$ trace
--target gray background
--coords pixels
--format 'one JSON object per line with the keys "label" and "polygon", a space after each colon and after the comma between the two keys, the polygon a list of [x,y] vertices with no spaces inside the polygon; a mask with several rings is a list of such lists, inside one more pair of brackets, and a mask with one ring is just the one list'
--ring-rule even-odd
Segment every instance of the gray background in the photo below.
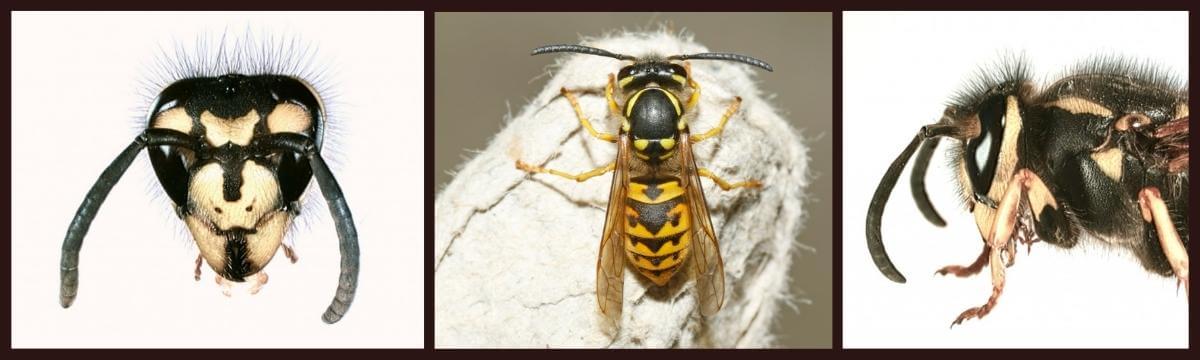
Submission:
{"label": "gray background", "polygon": [[[808,190],[807,222],[798,241],[817,251],[797,251],[792,274],[792,291],[812,303],[799,305],[799,312],[783,311],[776,325],[779,346],[791,347],[831,347],[832,325],[832,178],[831,88],[832,84],[832,21],[830,13],[439,13],[435,15],[435,182],[439,190],[452,179],[450,173],[474,150],[484,148],[491,136],[501,128],[503,118],[512,108],[514,113],[543,87],[545,78],[538,78],[554,60],[555,56],[530,57],[529,50],[540,45],[579,42],[580,36],[598,36],[612,30],[653,30],[662,24],[694,34],[697,41],[713,51],[741,53],[763,59],[776,67],[773,73],[759,72],[762,90],[775,96],[772,103],[800,130],[810,149],[812,181]],[[605,70],[598,69],[598,76],[605,76]]]}

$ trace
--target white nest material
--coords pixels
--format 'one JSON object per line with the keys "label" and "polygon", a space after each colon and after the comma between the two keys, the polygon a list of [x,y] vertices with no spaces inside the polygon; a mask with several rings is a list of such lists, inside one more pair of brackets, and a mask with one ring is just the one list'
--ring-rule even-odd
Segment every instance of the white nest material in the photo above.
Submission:
{"label": "white nest material", "polygon": [[[616,59],[584,55],[558,55],[563,60],[543,90],[474,158],[467,162],[435,200],[435,343],[437,347],[761,347],[771,346],[770,324],[787,296],[788,273],[805,212],[803,206],[808,178],[808,150],[797,133],[759,93],[748,66],[724,61],[692,60],[692,75],[702,87],[700,104],[690,124],[694,134],[713,128],[736,95],[745,101],[719,138],[705,140],[694,148],[698,166],[707,167],[729,181],[759,179],[765,188],[723,191],[707,179],[702,180],[725,264],[726,292],[724,307],[713,318],[700,316],[690,275],[680,272],[666,287],[659,288],[628,267],[625,272],[624,313],[619,332],[606,327],[594,294],[597,256],[612,173],[580,183],[546,174],[529,175],[513,167],[516,160],[575,173],[605,165],[615,159],[616,145],[590,138],[559,89],[601,89],[622,64]],[[631,55],[699,53],[709,51],[688,37],[661,31],[623,34],[587,41],[587,45]],[[580,94],[580,103],[599,131],[616,132],[620,119],[608,112],[603,92]]]}

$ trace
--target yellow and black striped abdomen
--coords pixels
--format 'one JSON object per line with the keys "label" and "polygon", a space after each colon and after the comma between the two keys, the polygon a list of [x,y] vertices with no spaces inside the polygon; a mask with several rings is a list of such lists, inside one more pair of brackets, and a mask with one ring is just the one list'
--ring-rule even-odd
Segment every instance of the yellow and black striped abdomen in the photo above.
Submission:
{"label": "yellow and black striped abdomen", "polygon": [[688,205],[686,195],[679,178],[670,176],[664,177],[655,177],[643,176],[630,179],[625,211],[626,215],[625,236],[627,257],[639,272],[660,286],[665,285],[676,272],[687,258],[692,240],[691,223],[691,210]]}

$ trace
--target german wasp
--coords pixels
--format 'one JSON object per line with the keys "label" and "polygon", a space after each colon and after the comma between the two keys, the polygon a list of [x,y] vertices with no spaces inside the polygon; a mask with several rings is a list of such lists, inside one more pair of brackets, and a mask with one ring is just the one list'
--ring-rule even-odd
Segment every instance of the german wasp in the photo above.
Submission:
{"label": "german wasp", "polygon": [[912,196],[925,219],[940,227],[946,224],[927,197],[924,176],[940,139],[951,140],[953,167],[963,203],[973,216],[984,246],[972,264],[944,266],[936,274],[968,277],[990,268],[992,290],[985,303],[964,310],[950,326],[988,315],[997,304],[1006,284],[1005,270],[1014,264],[1017,246],[1043,242],[1062,248],[1073,248],[1085,238],[1094,238],[1109,248],[1130,250],[1146,271],[1163,276],[1174,276],[1186,291],[1189,285],[1188,267],[1189,125],[1187,84],[1156,67],[1116,57],[1100,57],[1078,63],[1062,77],[1041,88],[1032,80],[1027,62],[1015,58],[981,77],[952,101],[936,123],[923,126],[884,174],[869,205],[866,224],[867,245],[877,269],[890,280],[901,283],[906,281],[885,250],[881,230],[885,206],[903,168],[916,153],[911,180]]}
{"label": "german wasp", "polygon": [[697,167],[692,148],[694,144],[720,135],[729,119],[738,111],[742,100],[736,96],[725,110],[717,126],[705,132],[693,134],[688,122],[694,117],[702,88],[691,76],[690,60],[718,60],[738,62],[773,71],[766,62],[748,56],[726,53],[705,53],[667,56],[649,55],[638,57],[580,45],[550,45],[533,49],[532,55],[552,53],[576,53],[608,57],[628,62],[615,75],[610,73],[604,90],[610,114],[622,119],[617,134],[596,131],[579,105],[575,90],[561,88],[561,94],[571,105],[582,127],[594,138],[618,145],[616,159],[607,165],[577,174],[531,165],[518,160],[515,167],[526,172],[550,174],[581,182],[609,172],[613,174],[597,265],[596,296],[601,312],[610,320],[619,324],[623,307],[624,268],[627,261],[640,274],[658,286],[663,286],[684,268],[688,266],[695,280],[702,315],[711,316],[721,308],[724,300],[725,282],[719,243],[710,218],[700,178],[707,177],[724,190],[762,187],[759,181],[728,182],[704,167]]}

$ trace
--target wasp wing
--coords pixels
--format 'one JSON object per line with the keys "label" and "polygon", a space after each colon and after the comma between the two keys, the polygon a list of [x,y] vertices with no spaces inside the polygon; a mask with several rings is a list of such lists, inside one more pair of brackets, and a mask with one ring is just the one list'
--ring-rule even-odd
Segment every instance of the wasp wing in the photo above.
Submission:
{"label": "wasp wing", "polygon": [[723,305],[725,286],[724,273],[719,244],[711,221],[703,190],[701,186],[698,171],[693,155],[688,132],[684,131],[680,135],[678,156],[687,199],[691,212],[694,237],[692,263],[693,274],[696,280],[697,293],[702,314],[706,316],[714,315]]}
{"label": "wasp wing", "polygon": [[625,262],[623,240],[625,224],[625,208],[626,190],[628,186],[628,169],[630,150],[628,134],[620,134],[618,142],[618,150],[613,173],[613,177],[606,215],[605,225],[603,229],[597,268],[596,297],[601,310],[615,325],[620,323],[623,301],[623,275]]}

